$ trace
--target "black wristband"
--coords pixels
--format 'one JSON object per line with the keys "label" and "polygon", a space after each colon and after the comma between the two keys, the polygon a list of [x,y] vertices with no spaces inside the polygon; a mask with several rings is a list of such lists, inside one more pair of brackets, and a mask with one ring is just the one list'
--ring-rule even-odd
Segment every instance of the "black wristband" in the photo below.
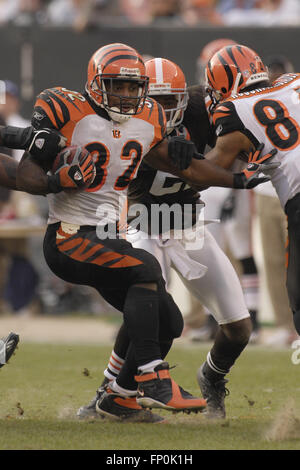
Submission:
{"label": "black wristband", "polygon": [[234,173],[233,176],[233,188],[238,189],[244,189],[245,187],[245,177],[244,173]]}
{"label": "black wristband", "polygon": [[49,193],[57,193],[62,191],[63,189],[59,184],[58,178],[57,175],[49,175],[47,176],[48,182],[47,188]]}
{"label": "black wristband", "polygon": [[29,146],[32,136],[34,130],[31,126],[26,128],[23,128],[11,126],[5,126],[0,128],[0,133],[2,145],[8,148],[17,149],[22,149],[26,150]]}

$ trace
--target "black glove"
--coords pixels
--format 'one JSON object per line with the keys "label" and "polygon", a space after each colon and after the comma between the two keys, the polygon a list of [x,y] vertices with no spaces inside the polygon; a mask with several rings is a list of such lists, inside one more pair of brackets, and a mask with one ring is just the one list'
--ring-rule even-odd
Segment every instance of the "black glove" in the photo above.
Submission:
{"label": "black glove", "polygon": [[67,139],[63,136],[57,131],[53,129],[48,129],[36,130],[33,129],[32,133],[26,143],[26,150],[33,156],[38,159],[41,157],[46,160],[57,155],[66,145]]}
{"label": "black glove", "polygon": [[237,189],[250,189],[262,183],[269,181],[271,178],[267,173],[279,167],[281,162],[269,162],[270,159],[274,157],[277,152],[276,148],[272,150],[267,154],[266,154],[261,157],[261,153],[265,145],[261,143],[255,151],[249,154],[249,162],[246,168],[240,173],[235,173],[233,187]]}
{"label": "black glove", "polygon": [[168,154],[174,166],[180,170],[184,170],[188,168],[192,160],[195,155],[200,155],[197,152],[195,144],[191,141],[186,139],[182,136],[175,136],[169,138],[168,143]]}
{"label": "black glove", "polygon": [[48,160],[55,157],[66,144],[66,138],[62,136],[59,132],[53,129],[48,129],[36,130],[31,126],[26,128],[22,128],[10,126],[5,126],[0,128],[0,136],[2,145],[8,148],[28,150],[27,151],[36,158],[43,161]]}

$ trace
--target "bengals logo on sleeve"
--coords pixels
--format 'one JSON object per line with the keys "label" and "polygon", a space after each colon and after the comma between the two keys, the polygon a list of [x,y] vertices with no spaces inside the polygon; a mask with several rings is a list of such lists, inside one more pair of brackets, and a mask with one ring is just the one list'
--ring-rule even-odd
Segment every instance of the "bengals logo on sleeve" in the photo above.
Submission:
{"label": "bengals logo on sleeve", "polygon": [[225,102],[216,106],[216,108],[214,109],[212,118],[216,136],[218,137],[236,131],[244,131],[245,127],[238,115],[232,102]]}

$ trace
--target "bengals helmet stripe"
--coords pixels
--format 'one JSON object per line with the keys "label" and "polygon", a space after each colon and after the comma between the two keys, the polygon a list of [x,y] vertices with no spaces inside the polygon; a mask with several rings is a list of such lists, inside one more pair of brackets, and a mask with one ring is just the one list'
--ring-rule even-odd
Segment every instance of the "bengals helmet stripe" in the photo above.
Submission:
{"label": "bengals helmet stripe", "polygon": [[[103,73],[105,69],[109,64],[110,64],[114,62],[122,59],[123,60],[127,59],[130,60],[136,60],[136,56],[130,55],[119,55],[114,57],[110,59],[109,60],[109,61],[103,65]],[[144,65],[143,61],[139,58],[137,59]]]}
{"label": "bengals helmet stripe", "polygon": [[[95,104],[104,108],[112,119],[119,122],[124,122],[134,115],[140,114],[143,109],[147,95],[148,87],[148,78],[145,73],[145,65],[141,56],[134,48],[120,43],[114,43],[103,47],[97,50],[92,56],[89,62],[88,69],[88,77],[86,85],[86,91]],[[137,83],[136,96],[124,96],[114,91],[114,81],[123,79]],[[128,102],[130,102],[131,108],[128,112]],[[116,103],[116,98],[120,99],[118,104],[109,104]]]}
{"label": "bengals helmet stripe", "polygon": [[245,88],[252,85],[269,79],[267,70],[262,61],[255,51],[243,45],[233,45],[224,47],[213,56],[208,63],[206,69],[206,75],[208,90],[214,102],[214,103],[227,98],[241,91]]}

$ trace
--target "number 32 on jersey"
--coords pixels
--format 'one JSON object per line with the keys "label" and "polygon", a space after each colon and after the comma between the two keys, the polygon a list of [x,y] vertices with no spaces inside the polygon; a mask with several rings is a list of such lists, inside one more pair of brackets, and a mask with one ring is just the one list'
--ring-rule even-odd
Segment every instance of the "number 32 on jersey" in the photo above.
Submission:
{"label": "number 32 on jersey", "polygon": [[[123,146],[120,157],[124,161],[129,162],[124,170],[116,179],[114,185],[114,189],[120,191],[127,189],[130,182],[134,177],[142,157],[142,146],[137,140],[129,140]],[[93,156],[96,169],[96,176],[94,181],[90,187],[85,191],[90,192],[96,192],[104,185],[107,177],[107,169],[110,159],[110,151],[103,143],[97,142],[93,142],[86,145],[85,147]]]}

